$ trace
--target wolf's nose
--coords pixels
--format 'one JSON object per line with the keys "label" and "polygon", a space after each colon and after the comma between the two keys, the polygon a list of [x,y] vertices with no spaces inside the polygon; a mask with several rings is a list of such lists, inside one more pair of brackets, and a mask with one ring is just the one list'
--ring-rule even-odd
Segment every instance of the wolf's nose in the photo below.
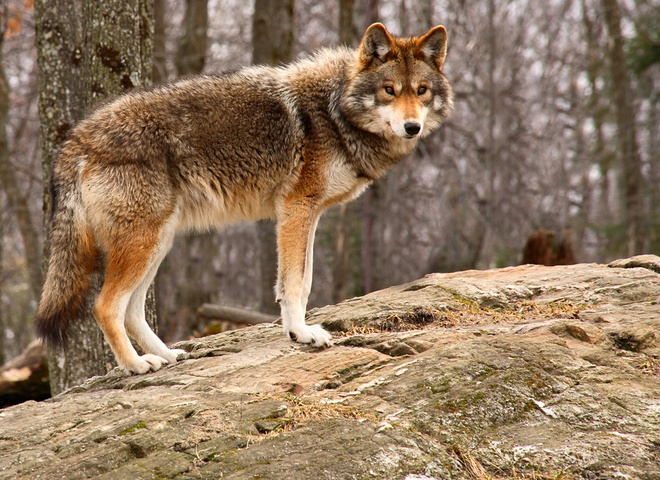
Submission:
{"label": "wolf's nose", "polygon": [[419,123],[415,122],[405,122],[404,127],[405,131],[408,135],[413,136],[417,135],[420,131],[421,130],[421,126]]}

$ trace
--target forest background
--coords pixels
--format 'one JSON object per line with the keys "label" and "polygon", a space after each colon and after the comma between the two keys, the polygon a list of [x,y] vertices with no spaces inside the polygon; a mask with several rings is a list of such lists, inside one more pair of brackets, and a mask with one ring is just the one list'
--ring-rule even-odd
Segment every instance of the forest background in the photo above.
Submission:
{"label": "forest background", "polygon": [[[446,26],[449,36],[449,50],[444,69],[456,92],[456,111],[441,129],[423,141],[416,151],[354,203],[330,210],[322,219],[316,241],[314,283],[309,306],[319,306],[417,278],[427,273],[509,266],[520,263],[527,239],[542,228],[571,246],[576,262],[602,262],[639,253],[659,253],[660,245],[660,2],[647,0],[512,0],[508,1],[302,0],[240,2],[236,0],[154,0],[153,83],[167,82],[188,74],[230,71],[255,62],[279,63],[341,42],[355,46],[369,23],[381,20],[394,35],[419,35],[438,23]],[[33,337],[32,320],[41,287],[44,232],[42,157],[39,140],[38,83],[33,0],[5,0],[2,6],[0,97],[0,363],[17,355]],[[272,292],[274,265],[272,225],[267,223],[233,225],[223,230],[179,238],[155,281],[159,334],[169,343],[205,329],[195,312],[204,301],[277,313]],[[270,44],[271,58],[266,58],[259,47]],[[272,59],[273,45],[282,54]]]}

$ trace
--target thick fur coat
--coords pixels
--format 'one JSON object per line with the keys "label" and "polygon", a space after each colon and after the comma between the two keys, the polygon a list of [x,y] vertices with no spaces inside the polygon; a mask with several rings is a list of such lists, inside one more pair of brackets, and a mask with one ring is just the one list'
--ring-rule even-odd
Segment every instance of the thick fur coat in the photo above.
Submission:
{"label": "thick fur coat", "polygon": [[[76,317],[100,258],[105,258],[106,278],[93,312],[122,369],[139,374],[175,361],[180,351],[169,349],[147,326],[144,311],[145,294],[177,231],[212,228],[243,220],[276,218],[279,263],[276,296],[281,305],[284,331],[295,340],[320,346],[329,345],[332,337],[319,326],[306,326],[304,316],[311,285],[314,234],[320,215],[327,207],[356,198],[372,181],[381,177],[415,147],[419,139],[436,129],[452,110],[452,89],[442,71],[448,41],[444,27],[436,27],[420,38],[393,38],[380,23],[369,27],[358,50],[327,49],[283,68],[251,67],[224,76],[199,76],[147,90],[130,92],[98,108],[72,131],[71,138],[63,145],[52,174],[53,208],[50,229],[51,258],[36,321],[38,333],[52,343],[63,344],[69,322]],[[132,336],[145,352],[140,357],[127,338]]]}

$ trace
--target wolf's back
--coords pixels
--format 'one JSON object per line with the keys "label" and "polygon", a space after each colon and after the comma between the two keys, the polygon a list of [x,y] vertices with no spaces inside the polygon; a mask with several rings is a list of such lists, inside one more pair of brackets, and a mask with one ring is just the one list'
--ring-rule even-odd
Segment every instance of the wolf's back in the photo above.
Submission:
{"label": "wolf's back", "polygon": [[[85,295],[90,288],[91,280],[90,276],[98,268],[98,253],[93,236],[85,223],[78,183],[76,178],[66,178],[73,175],[74,169],[68,169],[68,176],[55,166],[51,178],[51,212],[48,236],[50,252],[47,274],[36,316],[35,323],[37,334],[50,344],[57,346],[63,345],[66,341],[67,331],[71,321],[80,313]],[[62,153],[58,161],[63,161]]]}

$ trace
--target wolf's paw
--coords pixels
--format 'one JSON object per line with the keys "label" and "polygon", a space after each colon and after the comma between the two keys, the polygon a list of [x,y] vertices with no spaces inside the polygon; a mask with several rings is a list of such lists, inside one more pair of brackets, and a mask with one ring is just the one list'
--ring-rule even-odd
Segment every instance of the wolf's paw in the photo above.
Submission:
{"label": "wolf's paw", "polygon": [[332,346],[332,335],[318,325],[304,325],[288,332],[287,331],[289,337],[293,340],[300,343],[310,344],[316,347]]}
{"label": "wolf's paw", "polygon": [[168,349],[168,351],[161,355],[167,362],[167,363],[172,364],[176,363],[179,356],[185,354],[189,353],[188,352],[182,349]]}
{"label": "wolf's paw", "polygon": [[130,374],[143,374],[148,372],[151,370],[156,371],[158,370],[168,363],[168,361],[160,356],[152,354],[146,354],[139,357],[134,361],[121,367]]}

